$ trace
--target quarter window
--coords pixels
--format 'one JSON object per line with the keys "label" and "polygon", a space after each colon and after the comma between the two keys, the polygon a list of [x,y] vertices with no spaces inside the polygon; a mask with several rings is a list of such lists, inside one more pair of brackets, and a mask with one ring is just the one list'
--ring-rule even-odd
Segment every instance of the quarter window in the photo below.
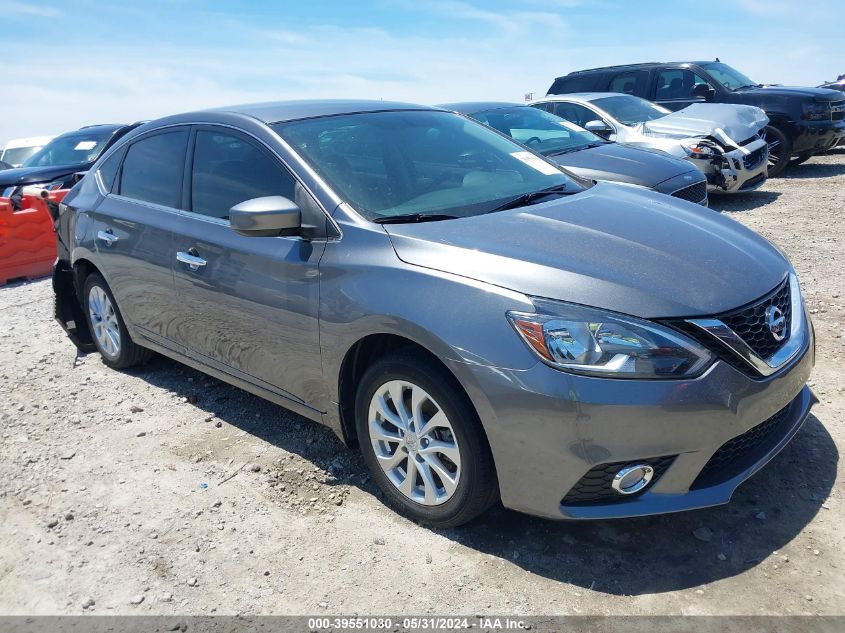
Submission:
{"label": "quarter window", "polygon": [[98,170],[101,179],[106,191],[111,192],[114,186],[116,177],[119,169],[124,151],[118,150],[102,163]]}
{"label": "quarter window", "polygon": [[127,152],[122,171],[120,189],[120,195],[137,200],[174,208],[181,207],[181,195],[185,153],[188,135],[185,129],[157,134],[144,138],[132,144]]}
{"label": "quarter window", "polygon": [[269,196],[283,196],[293,201],[295,194],[295,180],[263,151],[240,137],[220,132],[200,130],[196,135],[192,174],[191,211],[216,218],[227,219],[233,206],[250,199]]}

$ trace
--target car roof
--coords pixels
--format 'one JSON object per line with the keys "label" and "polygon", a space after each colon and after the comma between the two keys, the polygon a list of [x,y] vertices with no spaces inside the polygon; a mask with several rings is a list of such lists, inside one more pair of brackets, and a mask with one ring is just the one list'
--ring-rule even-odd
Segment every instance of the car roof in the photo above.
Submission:
{"label": "car roof", "polygon": [[259,120],[266,124],[335,115],[385,111],[408,110],[436,110],[430,106],[378,100],[298,100],[258,103],[223,107],[211,109],[205,112],[225,112],[246,115]]}
{"label": "car roof", "polygon": [[556,78],[561,79],[565,77],[604,71],[631,70],[646,70],[658,67],[670,65],[676,66],[679,65],[701,65],[715,62],[711,61],[692,61],[670,62],[648,62],[632,64],[618,65],[599,67],[574,71]]}
{"label": "car roof", "polygon": [[436,107],[469,115],[490,110],[518,107],[528,107],[526,104],[506,102],[482,102],[463,102],[440,104]]}
{"label": "car roof", "polygon": [[633,95],[624,93],[608,92],[583,92],[579,93],[569,93],[558,95],[552,95],[536,100],[531,103],[567,100],[589,102],[602,98],[617,96],[635,97],[640,98]]}

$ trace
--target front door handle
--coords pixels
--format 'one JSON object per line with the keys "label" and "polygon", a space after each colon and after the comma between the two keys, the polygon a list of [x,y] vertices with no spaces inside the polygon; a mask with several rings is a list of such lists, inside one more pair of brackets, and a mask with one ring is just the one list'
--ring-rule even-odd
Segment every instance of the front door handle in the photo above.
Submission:
{"label": "front door handle", "polygon": [[191,249],[187,252],[177,252],[177,260],[182,263],[187,264],[190,269],[194,271],[207,264],[207,261],[197,255],[195,249]]}
{"label": "front door handle", "polygon": [[98,239],[106,243],[107,246],[110,246],[119,240],[119,237],[114,234],[111,229],[97,231],[97,239]]}

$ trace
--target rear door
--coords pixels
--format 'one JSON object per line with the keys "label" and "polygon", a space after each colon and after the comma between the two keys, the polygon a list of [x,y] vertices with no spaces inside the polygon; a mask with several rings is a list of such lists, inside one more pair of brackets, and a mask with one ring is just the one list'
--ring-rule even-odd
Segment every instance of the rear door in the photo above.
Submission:
{"label": "rear door", "polygon": [[258,140],[229,128],[197,126],[192,133],[189,152],[189,171],[185,179],[187,211],[179,217],[176,229],[174,270],[178,321],[175,326],[178,340],[186,347],[189,355],[204,363],[300,403],[313,402],[316,386],[322,383],[318,325],[319,274],[318,263],[325,248],[325,240],[307,241],[299,237],[245,237],[231,230],[228,215],[230,207],[250,199],[267,196],[283,196],[299,203],[304,218],[316,210],[316,203],[272,152]]}
{"label": "rear door", "polygon": [[181,210],[182,188],[189,129],[184,126],[152,132],[139,138],[107,159],[98,171],[99,184],[108,192],[103,201],[90,215],[93,223],[89,234],[93,235],[98,265],[113,293],[123,317],[133,332],[173,349],[171,324],[174,289],[172,263],[174,254],[172,227]]}

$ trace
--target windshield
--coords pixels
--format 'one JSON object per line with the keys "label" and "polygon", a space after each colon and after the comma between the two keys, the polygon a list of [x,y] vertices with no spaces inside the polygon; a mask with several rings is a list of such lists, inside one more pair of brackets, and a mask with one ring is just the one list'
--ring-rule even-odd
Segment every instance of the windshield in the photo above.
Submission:
{"label": "windshield", "polygon": [[702,64],[702,66],[711,76],[716,81],[729,90],[736,90],[751,87],[756,87],[760,85],[730,66],[720,62]]}
{"label": "windshield", "polygon": [[607,143],[594,134],[568,121],[542,110],[526,106],[515,106],[478,112],[471,115],[475,119],[505,134],[547,156],[579,149],[592,145]]}
{"label": "windshield", "polygon": [[581,191],[584,187],[550,162],[480,124],[449,112],[407,110],[340,115],[275,124],[273,129],[298,151],[338,194],[369,220],[377,221],[396,216],[413,214],[464,217],[490,212],[512,198],[552,187],[563,186],[568,194]]}
{"label": "windshield", "polygon": [[36,152],[40,150],[42,146],[34,146],[30,147],[22,147],[7,149],[3,152],[2,157],[3,161],[14,166],[20,166],[30,157]]}
{"label": "windshield", "polygon": [[623,125],[631,126],[661,118],[671,112],[664,108],[639,97],[628,95],[619,95],[599,98],[591,102],[605,111]]}
{"label": "windshield", "polygon": [[60,136],[49,143],[23,163],[23,167],[54,166],[69,166],[80,165],[94,161],[100,153],[113,133],[113,129],[109,128],[105,130],[82,130],[76,133]]}

